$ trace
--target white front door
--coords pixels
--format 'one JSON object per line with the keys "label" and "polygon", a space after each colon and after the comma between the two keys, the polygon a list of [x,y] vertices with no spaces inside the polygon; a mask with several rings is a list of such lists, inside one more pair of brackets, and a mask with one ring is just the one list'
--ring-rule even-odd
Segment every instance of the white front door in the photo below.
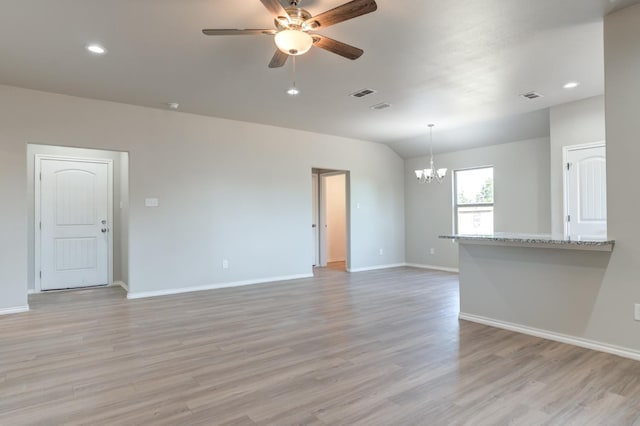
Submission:
{"label": "white front door", "polygon": [[566,152],[565,170],[566,176],[566,215],[565,219],[567,236],[573,238],[605,238],[607,234],[606,171],[606,152],[604,144],[581,147],[567,147]]}
{"label": "white front door", "polygon": [[41,271],[40,286],[41,290],[62,289],[109,284],[109,242],[111,225],[109,211],[109,189],[110,175],[108,162],[72,161],[54,159],[40,159],[40,267]]}

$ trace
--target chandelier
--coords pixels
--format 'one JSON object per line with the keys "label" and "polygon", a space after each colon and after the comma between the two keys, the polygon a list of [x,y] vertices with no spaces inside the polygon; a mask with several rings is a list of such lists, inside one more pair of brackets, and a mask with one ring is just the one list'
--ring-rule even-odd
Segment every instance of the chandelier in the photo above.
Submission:
{"label": "chandelier", "polygon": [[429,124],[428,126],[430,129],[430,169],[415,170],[416,176],[419,183],[430,183],[434,181],[441,183],[446,176],[447,168],[436,169],[434,165],[433,150],[433,130],[434,124]]}

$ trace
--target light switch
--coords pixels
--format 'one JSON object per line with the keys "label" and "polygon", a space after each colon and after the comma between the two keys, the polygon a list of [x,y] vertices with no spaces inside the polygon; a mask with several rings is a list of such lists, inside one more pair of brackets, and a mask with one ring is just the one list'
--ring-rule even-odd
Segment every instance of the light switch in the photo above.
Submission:
{"label": "light switch", "polygon": [[146,198],[145,201],[145,207],[157,207],[159,206],[159,202],[158,198]]}

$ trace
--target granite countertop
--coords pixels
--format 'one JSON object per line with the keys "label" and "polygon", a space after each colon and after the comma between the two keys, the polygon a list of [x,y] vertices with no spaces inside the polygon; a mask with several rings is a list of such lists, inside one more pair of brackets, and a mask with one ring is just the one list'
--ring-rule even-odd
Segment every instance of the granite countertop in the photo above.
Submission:
{"label": "granite countertop", "polygon": [[488,235],[472,235],[460,234],[440,235],[439,238],[456,240],[460,242],[497,243],[534,246],[538,245],[549,246],[557,246],[567,248],[566,246],[576,246],[575,248],[599,247],[612,249],[615,241],[604,238],[585,237],[569,238],[561,235],[543,234],[509,233],[498,232]]}

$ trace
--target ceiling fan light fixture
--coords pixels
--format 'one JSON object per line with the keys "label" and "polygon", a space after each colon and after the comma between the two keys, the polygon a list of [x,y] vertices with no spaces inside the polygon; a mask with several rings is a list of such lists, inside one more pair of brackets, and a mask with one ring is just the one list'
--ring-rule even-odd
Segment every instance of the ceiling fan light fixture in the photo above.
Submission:
{"label": "ceiling fan light fixture", "polygon": [[309,51],[313,44],[313,39],[310,34],[303,31],[292,29],[286,29],[279,32],[275,35],[275,43],[279,50],[289,55],[301,55]]}

